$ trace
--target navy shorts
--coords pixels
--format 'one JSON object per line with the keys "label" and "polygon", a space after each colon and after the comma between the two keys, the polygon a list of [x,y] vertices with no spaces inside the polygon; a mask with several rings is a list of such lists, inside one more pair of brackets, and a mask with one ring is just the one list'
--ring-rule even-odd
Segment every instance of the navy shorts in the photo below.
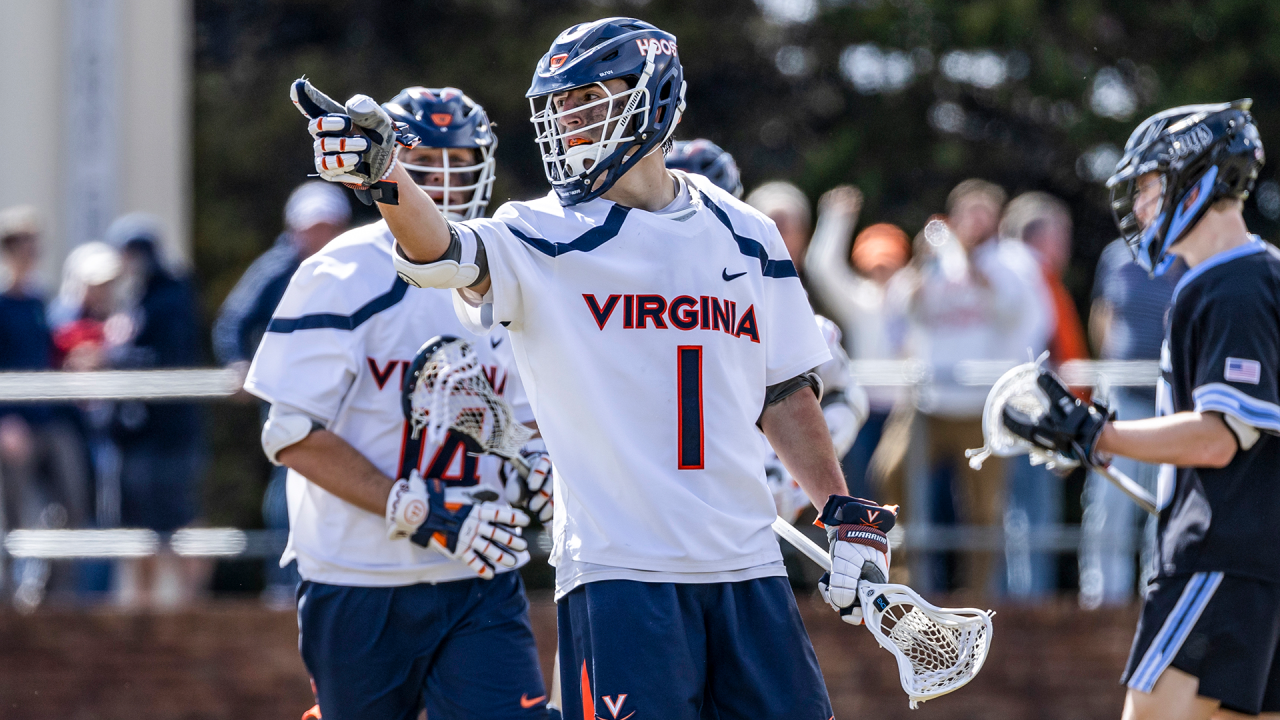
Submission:
{"label": "navy shorts", "polygon": [[1249,715],[1280,711],[1280,585],[1218,572],[1203,572],[1185,576],[1157,578],[1146,597],[1123,680],[1131,689],[1150,693],[1163,670],[1172,666],[1199,679],[1198,695],[1218,700],[1224,708]]}
{"label": "navy shorts", "polygon": [[314,683],[323,720],[415,720],[424,706],[431,720],[546,718],[546,695],[528,615],[528,606],[519,572],[506,572],[489,581],[479,579],[395,587],[348,587],[304,581],[299,586],[298,611],[301,655]]}
{"label": "navy shorts", "polygon": [[593,581],[569,592],[558,604],[560,675],[564,718],[623,720],[629,717],[671,720],[717,719],[768,719],[829,720],[833,714],[817,660],[786,577],[772,577],[741,582],[700,584],[650,583],[622,580]]}

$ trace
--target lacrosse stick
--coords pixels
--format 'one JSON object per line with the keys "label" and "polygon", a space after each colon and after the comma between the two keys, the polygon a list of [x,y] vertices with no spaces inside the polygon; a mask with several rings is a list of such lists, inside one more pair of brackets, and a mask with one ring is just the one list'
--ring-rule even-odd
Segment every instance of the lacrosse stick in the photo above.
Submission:
{"label": "lacrosse stick", "polygon": [[[1003,408],[1011,407],[1037,420],[1048,412],[1049,399],[1037,384],[1041,364],[1047,353],[1038,360],[1022,364],[1009,370],[997,380],[989,394],[983,411],[982,424],[985,447],[966,451],[970,466],[978,470],[987,456],[1012,457],[1029,454],[1032,465],[1044,464],[1049,469],[1060,468],[1069,470],[1081,464],[1076,460],[1040,447],[1008,430],[1003,423]],[[1123,473],[1109,466],[1092,463],[1086,460],[1084,464],[1115,485],[1145,511],[1152,514],[1158,513],[1154,497],[1143,487]]]}
{"label": "lacrosse stick", "polygon": [[[895,656],[903,689],[908,694],[911,708],[916,709],[920,703],[955,691],[971,681],[981,669],[989,652],[993,629],[991,618],[994,613],[973,608],[947,609],[932,605],[907,586],[886,583],[878,568],[869,561],[863,567],[858,589],[865,625],[879,644]],[[771,525],[776,533],[829,573],[832,565],[828,553],[779,516]]]}
{"label": "lacrosse stick", "polygon": [[426,343],[419,351],[405,377],[402,400],[404,414],[411,427],[411,437],[417,441],[425,431],[425,439],[434,445],[442,442],[450,429],[476,441],[482,453],[494,455],[512,463],[521,478],[527,478],[530,468],[519,451],[532,436],[533,430],[516,421],[510,406],[495,393],[474,350],[466,341],[450,336],[442,336]]}

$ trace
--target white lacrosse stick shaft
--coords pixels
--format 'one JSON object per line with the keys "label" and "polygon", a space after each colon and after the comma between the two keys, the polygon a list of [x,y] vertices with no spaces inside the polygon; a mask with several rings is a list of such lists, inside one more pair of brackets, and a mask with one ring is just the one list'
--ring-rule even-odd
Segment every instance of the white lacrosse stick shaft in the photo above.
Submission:
{"label": "white lacrosse stick shaft", "polygon": [[831,572],[831,562],[828,552],[819,546],[803,534],[793,525],[779,515],[772,523],[772,529],[778,535],[827,572]]}
{"label": "white lacrosse stick shaft", "polygon": [[1097,465],[1089,464],[1089,467],[1112,483],[1145,511],[1153,515],[1158,515],[1159,511],[1154,497],[1142,486],[1122,472],[1108,465]]}

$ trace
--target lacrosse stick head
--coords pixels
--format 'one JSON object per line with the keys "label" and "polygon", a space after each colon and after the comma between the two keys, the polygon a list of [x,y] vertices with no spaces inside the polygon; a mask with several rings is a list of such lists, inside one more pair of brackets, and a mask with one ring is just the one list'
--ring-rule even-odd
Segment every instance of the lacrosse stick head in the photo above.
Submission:
{"label": "lacrosse stick head", "polygon": [[425,430],[427,442],[441,443],[447,432],[453,430],[472,438],[484,452],[507,458],[519,456],[519,450],[532,435],[531,430],[515,420],[511,408],[494,390],[474,349],[468,342],[453,336],[443,335],[430,340],[419,350],[405,375],[402,390],[402,409],[415,437]]}
{"label": "lacrosse stick head", "polygon": [[1036,422],[1048,412],[1050,401],[1037,382],[1046,353],[1039,360],[1018,365],[1004,373],[992,387],[985,404],[982,417],[984,448],[966,450],[972,468],[978,469],[988,456],[1011,457],[1030,454],[1032,465],[1044,464],[1049,468],[1069,469],[1079,464],[1075,460],[1039,447],[1010,431],[1003,423],[1004,408],[1010,407],[1020,411]]}
{"label": "lacrosse stick head", "polygon": [[897,661],[901,685],[909,697],[910,707],[915,710],[920,703],[953,692],[971,681],[982,668],[990,648],[992,633],[992,612],[973,608],[951,609],[940,608],[929,603],[907,586],[895,584],[883,584],[864,579],[858,584],[865,625],[881,646],[891,652]]}

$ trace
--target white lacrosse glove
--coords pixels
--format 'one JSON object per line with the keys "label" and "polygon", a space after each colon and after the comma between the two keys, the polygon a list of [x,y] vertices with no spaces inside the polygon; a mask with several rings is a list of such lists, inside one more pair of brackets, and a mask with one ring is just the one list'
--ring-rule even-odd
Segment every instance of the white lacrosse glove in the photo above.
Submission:
{"label": "white lacrosse glove", "polygon": [[407,537],[417,545],[433,548],[447,557],[461,562],[485,579],[492,579],[498,566],[510,568],[518,564],[520,554],[527,550],[527,541],[521,537],[521,529],[529,524],[529,517],[519,510],[492,502],[470,504],[446,503],[443,483],[437,479],[425,483],[415,470],[408,479],[397,481],[388,498],[387,516],[389,537],[394,539]]}
{"label": "white lacrosse glove", "polygon": [[397,196],[395,183],[385,182],[394,167],[398,146],[413,147],[421,141],[407,132],[407,126],[395,123],[376,101],[366,95],[353,95],[344,107],[314,87],[303,77],[291,84],[290,98],[303,115],[309,119],[308,129],[314,139],[315,166],[321,178],[346,185],[357,191],[357,197],[367,205],[375,201],[396,205]]}
{"label": "white lacrosse glove", "polygon": [[880,573],[879,582],[885,582],[888,577],[891,549],[886,535],[896,521],[897,506],[881,506],[871,501],[845,496],[831,495],[818,519],[826,528],[830,545],[831,571],[819,579],[819,589],[825,601],[840,614],[845,622],[856,625],[863,624],[863,615],[858,596],[858,583],[862,579],[864,565],[870,561]]}
{"label": "white lacrosse glove", "polygon": [[553,518],[554,510],[552,464],[546,450],[545,442],[540,438],[535,438],[528,441],[519,452],[528,470],[527,477],[522,477],[515,463],[505,461],[502,468],[506,499],[511,505],[527,509],[531,513],[536,515],[543,524],[548,523]]}
{"label": "white lacrosse glove", "polygon": [[430,502],[426,487],[417,471],[413,471],[407,479],[402,478],[395,483],[388,497],[385,517],[387,522],[388,538],[394,540],[408,538],[424,523],[429,514]]}

